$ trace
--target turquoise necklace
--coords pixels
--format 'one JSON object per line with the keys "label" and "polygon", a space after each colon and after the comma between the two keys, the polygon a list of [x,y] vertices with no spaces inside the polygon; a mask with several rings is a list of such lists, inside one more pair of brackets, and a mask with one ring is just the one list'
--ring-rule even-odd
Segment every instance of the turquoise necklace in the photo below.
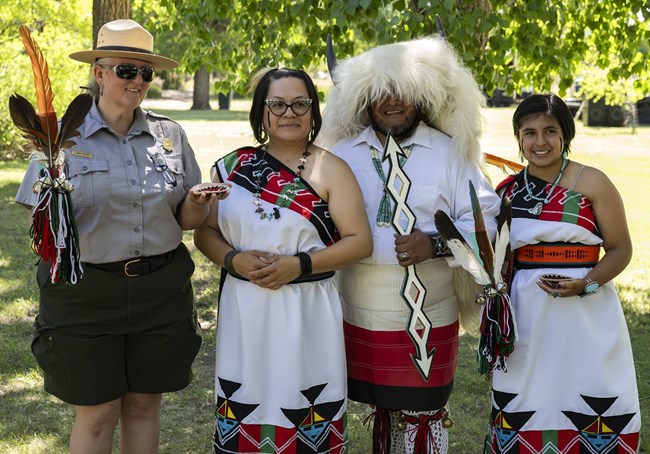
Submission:
{"label": "turquoise necklace", "polygon": [[562,164],[559,173],[545,197],[534,196],[531,189],[528,178],[528,166],[525,167],[524,172],[524,181],[526,190],[530,198],[538,202],[534,207],[529,209],[528,212],[536,216],[541,214],[544,205],[548,204],[556,188],[559,183],[568,164],[568,160],[563,152],[562,157]]}
{"label": "turquoise necklace", "polygon": [[[383,184],[383,193],[380,202],[376,219],[377,225],[381,227],[390,227],[392,224],[393,212],[390,202],[386,179],[382,165],[379,159],[379,153],[377,149],[372,146],[370,146],[373,164]],[[399,156],[399,161],[400,167],[403,167],[411,152],[413,145],[410,145],[403,148],[404,156]]]}

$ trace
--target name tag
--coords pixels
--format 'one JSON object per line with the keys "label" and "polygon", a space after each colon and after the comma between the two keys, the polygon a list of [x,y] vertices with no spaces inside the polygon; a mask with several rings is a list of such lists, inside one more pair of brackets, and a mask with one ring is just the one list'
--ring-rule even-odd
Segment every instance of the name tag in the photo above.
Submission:
{"label": "name tag", "polygon": [[71,153],[72,155],[77,156],[88,158],[93,158],[93,154],[89,152],[85,152],[76,150],[72,150]]}

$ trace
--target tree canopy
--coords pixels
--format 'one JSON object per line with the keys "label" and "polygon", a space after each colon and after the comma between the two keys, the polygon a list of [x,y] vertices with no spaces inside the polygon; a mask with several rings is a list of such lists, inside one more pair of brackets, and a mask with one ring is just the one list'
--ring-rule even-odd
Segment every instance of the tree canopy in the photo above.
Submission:
{"label": "tree canopy", "polygon": [[[338,58],[347,58],[373,46],[411,39],[435,33],[434,14],[441,16],[450,43],[488,94],[498,87],[511,94],[528,88],[537,91],[553,90],[562,95],[578,78],[588,98],[604,98],[609,105],[636,100],[650,93],[650,2],[645,0],[253,0],[132,0],[133,16],[154,34],[156,50],[180,61],[185,71],[192,73],[203,67],[220,76],[216,89],[225,93],[231,88],[243,94],[252,74],[264,66],[291,66],[312,70],[325,68],[325,45],[327,34],[332,35]],[[87,80],[83,65],[66,57],[71,51],[92,48],[92,22],[93,0],[5,0],[0,15],[0,98],[5,99],[14,91],[35,100],[30,64],[17,33],[19,24],[29,25],[49,64],[57,111],[62,111]],[[11,145],[16,133],[6,110],[0,112],[0,147]]]}
{"label": "tree canopy", "polygon": [[22,23],[29,26],[33,37],[43,52],[49,67],[51,84],[55,97],[53,103],[58,116],[62,116],[67,106],[80,91],[79,86],[87,83],[89,75],[86,65],[71,60],[68,55],[71,51],[89,49],[92,45],[91,33],[92,19],[92,0],[32,0],[28,2],[21,0],[4,0],[0,13],[0,99],[4,107],[0,112],[0,149],[13,145],[17,132],[9,116],[7,106],[9,96],[14,93],[18,93],[31,101],[35,105],[36,97],[30,60],[25,50],[17,29]]}
{"label": "tree canopy", "polygon": [[[192,71],[204,65],[224,75],[218,86],[222,91],[232,87],[241,92],[253,72],[264,66],[283,65],[306,68],[323,67],[327,33],[332,35],[339,58],[353,55],[371,46],[406,40],[435,33],[434,14],[441,15],[450,43],[488,93],[499,88],[511,93],[528,88],[538,91],[554,89],[562,94],[579,77],[590,77],[591,72],[611,83],[618,81],[630,81],[634,96],[641,97],[650,91],[648,59],[650,32],[650,4],[645,0],[451,0],[233,0],[225,3],[208,0],[160,0],[178,31],[191,37],[180,60]],[[607,94],[602,89],[598,96]]]}

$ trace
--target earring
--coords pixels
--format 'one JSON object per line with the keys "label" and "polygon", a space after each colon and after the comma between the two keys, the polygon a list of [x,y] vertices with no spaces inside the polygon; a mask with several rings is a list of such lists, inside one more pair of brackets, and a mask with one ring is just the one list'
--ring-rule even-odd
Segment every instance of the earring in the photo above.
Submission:
{"label": "earring", "polygon": [[104,95],[102,94],[104,94],[103,87],[100,87],[100,97]]}
{"label": "earring", "polygon": [[565,160],[568,156],[568,146],[567,146],[562,138],[560,138],[560,142],[562,150],[561,155]]}

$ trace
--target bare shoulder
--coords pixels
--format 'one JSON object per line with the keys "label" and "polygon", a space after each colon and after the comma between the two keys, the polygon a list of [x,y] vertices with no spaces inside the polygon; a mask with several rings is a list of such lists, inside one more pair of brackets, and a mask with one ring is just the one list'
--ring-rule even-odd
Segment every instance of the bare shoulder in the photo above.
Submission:
{"label": "bare shoulder", "polygon": [[580,179],[580,181],[584,181],[590,184],[601,184],[604,182],[610,182],[609,177],[601,170],[592,166],[584,165]]}
{"label": "bare shoulder", "polygon": [[315,161],[319,167],[321,167],[323,171],[330,173],[339,172],[351,172],[351,171],[348,165],[344,160],[327,150],[318,146],[314,146],[311,150]]}
{"label": "bare shoulder", "polygon": [[616,189],[615,188],[609,177],[605,173],[599,169],[591,166],[581,164],[576,162],[578,168],[580,173],[575,185],[575,190],[580,193],[586,196],[592,201],[598,196]]}

